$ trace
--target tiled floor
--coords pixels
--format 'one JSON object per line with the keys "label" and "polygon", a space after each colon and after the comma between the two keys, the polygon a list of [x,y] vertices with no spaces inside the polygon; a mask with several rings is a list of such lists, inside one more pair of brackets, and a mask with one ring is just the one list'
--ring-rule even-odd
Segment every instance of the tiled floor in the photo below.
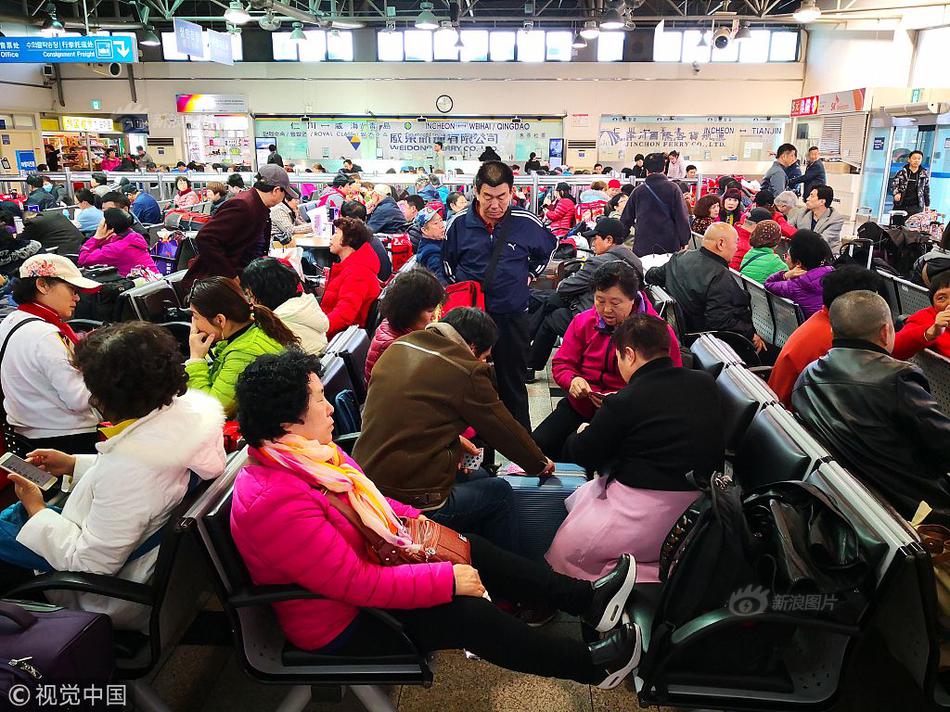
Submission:
{"label": "tiled floor", "polygon": [[[633,711],[639,709],[634,691],[625,685],[609,692],[572,682],[546,679],[509,672],[485,662],[467,659],[461,652],[444,652],[436,656],[435,683],[429,690],[418,687],[391,688],[388,692],[400,712],[528,712],[535,710],[554,712],[607,712],[615,710]],[[212,613],[206,615],[201,634],[189,636],[188,643],[178,646],[155,677],[152,685],[173,710],[209,712],[263,712],[276,709],[287,692],[287,688],[263,685],[253,680],[241,669],[232,650],[222,645],[221,632],[213,628],[227,626],[224,619]],[[528,386],[532,422],[535,426],[548,415],[561,396],[552,395],[550,373],[538,373],[539,381]],[[364,708],[350,692],[340,701],[333,698],[336,691],[314,691],[322,696],[307,707],[308,712],[356,712]],[[200,642],[220,644],[192,644],[197,636]]]}

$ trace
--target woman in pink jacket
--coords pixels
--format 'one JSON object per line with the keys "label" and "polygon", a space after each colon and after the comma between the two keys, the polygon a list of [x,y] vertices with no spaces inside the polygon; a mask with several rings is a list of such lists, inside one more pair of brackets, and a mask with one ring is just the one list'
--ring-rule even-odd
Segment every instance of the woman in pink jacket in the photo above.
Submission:
{"label": "woman in pink jacket", "polygon": [[[571,322],[552,361],[552,372],[555,382],[569,395],[560,401],[555,409],[531,434],[542,452],[555,462],[561,461],[563,443],[582,423],[589,422],[607,395],[617,392],[626,385],[617,365],[615,350],[611,346],[611,337],[615,328],[631,314],[639,313],[657,315],[645,294],[640,292],[640,279],[635,269],[628,263],[619,260],[599,266],[593,277],[594,307],[578,314]],[[671,328],[670,356],[675,366],[682,366],[679,344]]]}
{"label": "woman in pink jacket", "polygon": [[135,272],[137,276],[146,276],[145,273],[160,274],[149,252],[146,239],[139,233],[131,230],[132,217],[121,208],[110,208],[103,211],[103,219],[94,235],[83,244],[78,255],[78,266],[112,265],[123,278]]}
{"label": "woman in pink jacket", "polygon": [[574,225],[576,204],[572,196],[570,184],[560,182],[555,188],[554,201],[550,206],[546,207],[544,215],[549,224],[550,231],[558,238],[564,237]]}
{"label": "woman in pink jacket", "polygon": [[[500,549],[480,537],[470,536],[472,566],[440,562],[383,566],[369,553],[367,541],[381,539],[401,549],[414,546],[402,521],[422,517],[418,510],[382,496],[375,484],[332,442],[333,408],[324,397],[318,358],[293,349],[278,354],[262,356],[244,370],[236,389],[241,432],[250,445],[251,460],[235,480],[231,514],[231,533],[255,585],[293,584],[324,596],[319,599],[294,600],[274,604],[278,620],[290,643],[300,648],[342,655],[391,653],[391,629],[360,608],[383,608],[399,620],[423,654],[442,649],[466,649],[495,664],[517,671],[611,687],[618,684],[639,664],[641,634],[635,624],[622,622],[622,610],[635,582],[635,562],[624,554],[612,572],[592,583],[557,574],[539,562],[530,561]],[[579,615],[605,635],[589,645],[579,631],[564,632],[536,629],[492,604],[488,594],[507,601],[552,606]],[[332,501],[352,508],[346,517]]]}
{"label": "woman in pink jacket", "polygon": [[176,184],[178,191],[174,197],[174,205],[176,209],[185,210],[189,210],[195,205],[201,202],[200,196],[192,188],[191,181],[187,178],[182,176],[177,179]]}

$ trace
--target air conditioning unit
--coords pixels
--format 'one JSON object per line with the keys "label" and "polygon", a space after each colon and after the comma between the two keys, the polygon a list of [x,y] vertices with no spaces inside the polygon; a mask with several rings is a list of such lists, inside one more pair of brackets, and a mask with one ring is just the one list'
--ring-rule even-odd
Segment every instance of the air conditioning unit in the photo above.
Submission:
{"label": "air conditioning unit", "polygon": [[904,117],[930,115],[938,115],[946,113],[950,110],[950,103],[944,102],[921,102],[917,103],[882,107],[883,110],[892,117]]}

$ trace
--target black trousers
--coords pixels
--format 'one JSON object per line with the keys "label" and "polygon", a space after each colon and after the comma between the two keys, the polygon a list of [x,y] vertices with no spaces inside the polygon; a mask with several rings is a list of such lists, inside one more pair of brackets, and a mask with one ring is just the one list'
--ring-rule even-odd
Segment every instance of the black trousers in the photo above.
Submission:
{"label": "black trousers", "polygon": [[[551,629],[533,628],[484,598],[457,596],[450,603],[428,608],[387,611],[402,622],[410,638],[426,653],[438,650],[465,649],[492,663],[517,672],[574,680],[587,684],[598,682],[599,672],[591,664],[588,642],[579,623],[565,631],[563,625]],[[558,574],[543,564],[528,560],[506,551],[475,535],[470,535],[473,564],[492,598],[534,606],[556,607],[570,614],[582,614],[591,605],[593,588],[590,583]],[[350,637],[334,651],[341,655],[365,654],[371,650],[385,654],[394,652],[396,642],[389,628],[368,614],[362,613],[348,632]]]}
{"label": "black trousers", "polygon": [[554,410],[532,433],[533,438],[543,453],[553,461],[558,462],[565,461],[562,455],[562,448],[565,441],[570,434],[576,431],[579,426],[588,420],[575,411],[565,396],[558,404]]}
{"label": "black trousers", "polygon": [[502,401],[512,414],[527,430],[531,429],[526,386],[524,382],[528,344],[528,316],[525,311],[511,314],[490,314],[498,329],[498,339],[492,351],[499,396]]}
{"label": "black trousers", "polygon": [[540,370],[544,369],[558,338],[564,335],[574,316],[572,310],[567,307],[560,307],[547,314],[534,336],[528,359],[528,367],[534,370]]}
{"label": "black trousers", "polygon": [[37,438],[30,439],[18,434],[16,440],[16,454],[24,458],[28,452],[37,449],[54,449],[69,454],[96,454],[96,444],[100,439],[97,431],[92,432],[55,437]]}

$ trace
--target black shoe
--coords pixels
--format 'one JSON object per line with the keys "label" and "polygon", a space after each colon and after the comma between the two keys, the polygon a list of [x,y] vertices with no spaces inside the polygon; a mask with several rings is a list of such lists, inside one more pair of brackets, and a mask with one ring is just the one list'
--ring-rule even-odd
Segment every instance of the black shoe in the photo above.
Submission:
{"label": "black shoe", "polygon": [[532,384],[537,382],[537,378],[535,370],[531,369],[525,369],[524,382],[527,384]]}
{"label": "black shoe", "polygon": [[604,638],[591,644],[589,648],[593,665],[598,669],[603,670],[604,679],[596,686],[601,689],[611,689],[617,686],[638,667],[642,652],[642,640],[639,625],[626,623]]}
{"label": "black shoe", "polygon": [[614,628],[620,622],[626,602],[630,595],[636,582],[636,562],[632,555],[624,554],[618,560],[617,566],[608,574],[593,582],[593,599],[590,607],[583,617],[585,621],[599,632],[606,632]]}

